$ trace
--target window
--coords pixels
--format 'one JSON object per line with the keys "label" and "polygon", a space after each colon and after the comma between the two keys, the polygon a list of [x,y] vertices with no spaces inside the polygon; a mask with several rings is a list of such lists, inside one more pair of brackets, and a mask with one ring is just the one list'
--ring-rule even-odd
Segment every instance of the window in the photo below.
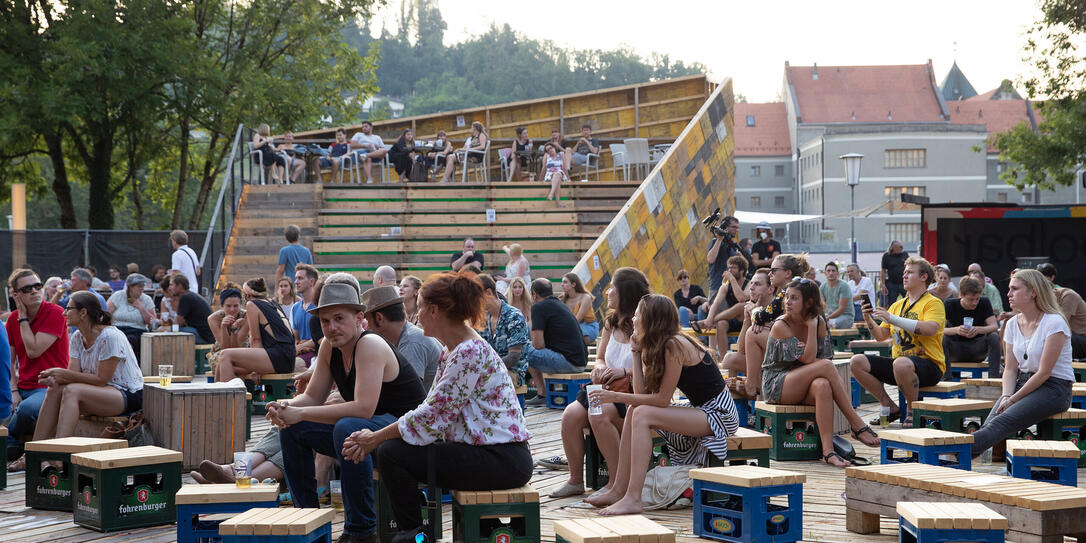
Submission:
{"label": "window", "polygon": [[920,196],[926,196],[926,187],[922,186],[889,186],[884,188],[885,195],[888,200],[895,202],[900,201],[901,197],[901,194],[908,194]]}
{"label": "window", "polygon": [[782,196],[776,196],[774,200],[774,207],[777,208],[784,208],[785,206],[785,198]]}
{"label": "window", "polygon": [[774,175],[777,177],[783,177],[784,175],[784,166],[782,165],[775,165],[774,168]]}
{"label": "window", "polygon": [[1006,192],[1001,192],[997,193],[997,202],[1003,203],[1007,202],[1007,196],[1008,196]]}
{"label": "window", "polygon": [[751,199],[751,207],[754,208],[760,208],[761,206],[761,200],[760,196],[752,196]]}
{"label": "window", "polygon": [[884,153],[884,168],[922,168],[926,167],[926,149],[887,149]]}
{"label": "window", "polygon": [[761,176],[760,175],[760,166],[755,165],[750,167],[750,176],[755,177]]}
{"label": "window", "polygon": [[746,118],[746,126],[750,127],[754,127],[755,125],[755,117],[752,115],[747,115]]}
{"label": "window", "polygon": [[1032,193],[1028,192],[1023,192],[1022,195],[1022,201],[1025,203],[1032,203]]}
{"label": "window", "polygon": [[887,223],[886,228],[886,236],[885,241],[888,243],[893,240],[897,240],[903,243],[916,243],[920,241],[920,223]]}

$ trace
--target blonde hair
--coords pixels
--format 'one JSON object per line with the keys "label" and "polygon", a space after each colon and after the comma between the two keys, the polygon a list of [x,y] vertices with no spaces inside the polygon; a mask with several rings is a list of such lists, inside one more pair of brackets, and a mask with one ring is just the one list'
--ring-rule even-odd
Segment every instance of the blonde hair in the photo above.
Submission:
{"label": "blonde hair", "polygon": [[260,136],[266,137],[270,136],[270,129],[269,125],[265,123],[261,123],[258,128],[258,132]]}
{"label": "blonde hair", "polygon": [[[514,277],[508,281],[508,289],[506,292],[506,296],[509,302],[517,301],[526,308],[529,308],[533,305],[528,286],[521,277]],[[514,300],[512,292],[512,287],[519,283],[523,290],[519,300]],[[531,315],[525,315],[526,319]]]}
{"label": "blonde hair", "polygon": [[1011,277],[1012,280],[1016,279],[1029,289],[1036,294],[1035,302],[1039,310],[1045,313],[1058,315],[1066,321],[1066,317],[1062,312],[1056,299],[1054,291],[1051,285],[1041,273],[1035,270],[1029,269],[1016,271]]}
{"label": "blonde hair", "polygon": [[509,246],[508,254],[512,258],[517,258],[521,256],[523,252],[522,246],[518,243],[514,243]]}

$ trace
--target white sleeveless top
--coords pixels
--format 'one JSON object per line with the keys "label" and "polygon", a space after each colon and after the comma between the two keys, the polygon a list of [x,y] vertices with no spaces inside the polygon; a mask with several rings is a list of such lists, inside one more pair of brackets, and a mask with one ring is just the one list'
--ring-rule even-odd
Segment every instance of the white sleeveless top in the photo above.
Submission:
{"label": "white sleeveless top", "polygon": [[[516,268],[520,261],[511,261],[507,263],[505,272],[506,282],[510,281],[515,277],[517,277],[516,272]],[[530,266],[526,260],[522,255],[519,259],[525,261],[525,275],[520,276],[526,285],[530,286],[532,281],[530,275]]]}
{"label": "white sleeveless top", "polygon": [[629,343],[623,343],[615,340],[613,336],[608,342],[605,355],[607,366],[615,368],[621,368],[628,371],[632,370],[633,360],[631,348]]}

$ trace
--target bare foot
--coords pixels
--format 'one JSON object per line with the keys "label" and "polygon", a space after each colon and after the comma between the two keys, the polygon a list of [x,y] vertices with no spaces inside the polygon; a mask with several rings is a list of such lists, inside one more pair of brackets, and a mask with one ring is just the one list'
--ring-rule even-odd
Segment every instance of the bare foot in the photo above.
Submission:
{"label": "bare foot", "polygon": [[606,516],[611,516],[632,514],[641,513],[643,509],[640,499],[623,498],[623,499],[600,511],[600,514]]}
{"label": "bare foot", "polygon": [[823,457],[823,461],[832,466],[839,467],[850,467],[851,463],[845,460],[839,455],[832,450]]}
{"label": "bare foot", "polygon": [[604,507],[612,505],[621,499],[622,495],[613,488],[605,492],[598,495],[590,496],[584,499],[585,502],[597,507]]}
{"label": "bare foot", "polygon": [[878,447],[880,444],[880,440],[870,426],[864,425],[861,428],[852,430],[853,436],[864,444],[870,447]]}

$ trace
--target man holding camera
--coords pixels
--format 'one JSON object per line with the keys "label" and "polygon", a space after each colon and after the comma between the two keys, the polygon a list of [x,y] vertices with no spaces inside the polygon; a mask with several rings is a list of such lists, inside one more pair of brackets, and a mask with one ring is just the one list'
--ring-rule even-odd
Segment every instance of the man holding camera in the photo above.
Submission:
{"label": "man holding camera", "polygon": [[725,216],[721,221],[720,227],[709,227],[714,236],[710,242],[707,257],[709,265],[709,299],[713,300],[723,281],[723,274],[727,269],[727,261],[731,256],[743,254],[735,240],[739,230],[739,220],[732,216]]}

